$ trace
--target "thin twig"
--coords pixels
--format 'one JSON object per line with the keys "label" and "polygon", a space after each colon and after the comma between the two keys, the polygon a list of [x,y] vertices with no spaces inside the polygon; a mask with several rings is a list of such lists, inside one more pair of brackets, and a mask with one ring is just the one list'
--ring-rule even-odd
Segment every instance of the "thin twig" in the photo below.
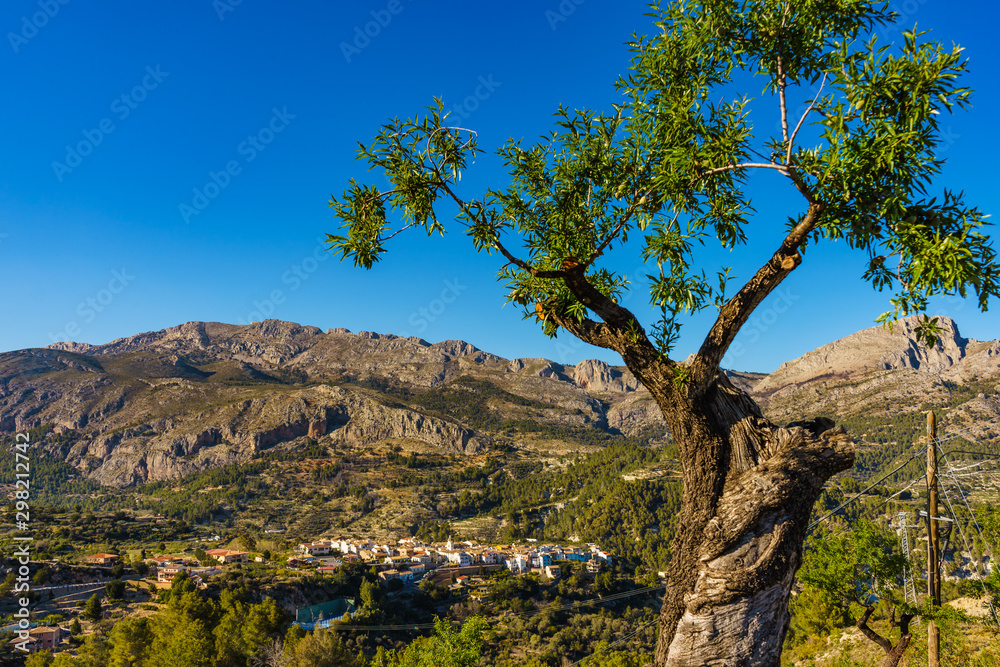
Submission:
{"label": "thin twig", "polygon": [[[441,126],[429,133],[425,148],[429,155],[430,153],[430,143],[435,134],[443,130],[451,130],[468,132],[474,136],[469,138],[463,145],[458,148],[458,151],[462,151],[469,146],[478,135],[476,131],[467,128],[463,128],[455,126]],[[475,163],[475,155],[473,152],[473,163]]]}
{"label": "thin twig", "polygon": [[701,173],[696,180],[718,173],[731,170],[746,168],[765,168],[774,169],[786,174],[790,171],[787,166],[775,163],[741,163],[739,164],[731,164],[726,166],[714,168]]}
{"label": "thin twig", "polygon": [[653,190],[649,189],[639,197],[634,198],[622,218],[611,232],[600,245],[584,263],[588,266],[598,259],[621,231],[624,226],[631,218],[637,209],[638,203],[642,198],[651,194]]}
{"label": "thin twig", "polygon": [[828,75],[824,73],[819,90],[798,122],[788,141],[788,144],[786,158],[786,164],[790,163],[792,150],[795,138],[806,118],[812,110],[820,97]]}
{"label": "thin twig", "polygon": [[393,238],[406,230],[419,224],[416,220],[404,226],[395,232],[388,236],[383,238],[382,241],[387,241]]}

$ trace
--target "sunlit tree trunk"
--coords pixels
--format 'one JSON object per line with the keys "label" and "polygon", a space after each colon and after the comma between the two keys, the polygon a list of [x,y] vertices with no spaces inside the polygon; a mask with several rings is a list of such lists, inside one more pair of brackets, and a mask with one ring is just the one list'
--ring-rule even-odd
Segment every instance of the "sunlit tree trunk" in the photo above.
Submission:
{"label": "sunlit tree trunk", "polygon": [[656,667],[708,665],[778,665],[784,636],[789,622],[788,601],[813,505],[827,479],[853,464],[854,445],[844,430],[825,418],[779,427],[764,419],[755,403],[720,374],[701,400],[686,401],[683,390],[654,393],[667,419],[684,464],[684,500],[668,576],[655,663]]}

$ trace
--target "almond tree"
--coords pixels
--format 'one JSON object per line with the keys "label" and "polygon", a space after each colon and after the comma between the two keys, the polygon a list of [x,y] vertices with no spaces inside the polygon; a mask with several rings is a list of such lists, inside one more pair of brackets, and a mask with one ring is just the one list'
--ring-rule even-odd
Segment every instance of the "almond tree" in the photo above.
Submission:
{"label": "almond tree", "polygon": [[[970,92],[956,81],[966,68],[958,47],[947,49],[916,32],[902,32],[902,45],[881,45],[871,31],[897,19],[885,3],[860,0],[695,0],[651,6],[655,35],[633,38],[630,71],[617,82],[621,99],[607,112],[557,110],[556,130],[533,146],[512,140],[497,150],[511,175],[508,185],[475,195],[461,191],[459,177],[479,150],[475,132],[451,125],[439,100],[422,116],[389,122],[358,154],[393,183],[387,192],[352,180],[343,195],[329,202],[347,233],[329,236],[330,247],[367,269],[382,256],[388,241],[409,227],[444,233],[443,217],[453,213],[477,251],[501,256],[500,278],[509,288],[508,301],[518,304],[550,337],[562,332],[617,353],[656,400],[679,448],[685,489],[660,622],[655,665],[777,665],[788,622],[788,599],[813,503],[827,478],[853,465],[854,443],[844,430],[825,418],[777,425],[766,419],[751,398],[734,387],[720,368],[721,360],[754,310],[802,261],[807,245],[842,240],[870,259],[863,278],[879,290],[892,290],[891,308],[879,321],[925,311],[929,295],[976,293],[981,309],[997,291],[998,268],[981,212],[946,190],[941,201],[925,197],[940,164],[940,113],[968,105]],[[752,170],[766,170],[785,178],[802,211],[783,226],[759,220],[753,234],[774,236],[774,254],[733,292],[731,269],[722,266],[714,277],[699,271],[698,247],[713,237],[729,250],[746,242],[752,208],[745,186]],[[606,252],[617,246],[636,247],[645,262],[656,262],[649,295],[659,320],[649,333],[621,302],[627,279],[607,266]],[[710,307],[718,312],[697,353],[686,364],[670,356],[685,315]],[[765,89],[760,101],[781,123],[774,136],[753,132],[749,99],[733,91],[749,83]],[[803,114],[791,114],[789,99],[796,94],[809,100]],[[933,340],[936,323],[925,317],[921,331]]]}
{"label": "almond tree", "polygon": [[[851,533],[828,533],[813,539],[813,549],[806,556],[804,565],[799,576],[805,586],[815,588],[833,604],[842,606],[857,614],[856,625],[863,635],[877,646],[885,654],[879,667],[896,667],[909,647],[911,639],[910,624],[919,610],[899,599],[898,586],[905,576],[912,576],[912,565],[899,550],[898,541],[887,536],[876,525],[862,520]],[[886,611],[889,628],[899,628],[899,638],[893,641],[890,636],[882,636],[868,624],[880,603]],[[929,607],[925,612],[933,612]]]}

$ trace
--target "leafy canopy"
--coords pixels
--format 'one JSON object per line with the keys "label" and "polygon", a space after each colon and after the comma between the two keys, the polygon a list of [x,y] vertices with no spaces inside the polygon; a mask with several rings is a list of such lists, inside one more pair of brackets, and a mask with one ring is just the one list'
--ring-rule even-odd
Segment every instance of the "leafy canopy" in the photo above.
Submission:
{"label": "leafy canopy", "polygon": [[880,600],[899,602],[899,593],[904,577],[912,576],[912,566],[899,549],[898,539],[889,536],[875,524],[862,519],[852,532],[825,535],[811,541],[804,557],[798,576],[805,585],[821,592],[833,603],[848,608],[852,605],[866,607]]}
{"label": "leafy canopy", "polygon": [[[929,199],[926,193],[941,166],[941,113],[968,107],[971,91],[957,82],[967,68],[959,47],[945,48],[914,29],[903,33],[902,45],[881,44],[872,29],[900,18],[885,3],[862,0],[705,0],[667,2],[650,6],[656,34],[632,37],[630,71],[616,82],[621,99],[607,111],[557,109],[554,130],[534,145],[511,139],[497,151],[510,175],[510,184],[470,197],[459,192],[460,177],[481,150],[474,131],[453,126],[438,99],[423,116],[389,121],[357,156],[384,173],[393,186],[385,191],[352,180],[343,195],[329,200],[346,233],[327,236],[330,247],[366,269],[379,259],[391,238],[412,226],[443,234],[442,200],[451,202],[476,251],[497,252],[507,261],[498,273],[510,290],[507,297],[554,336],[560,324],[578,335],[591,312],[610,322],[619,317],[640,338],[634,318],[615,304],[628,284],[623,276],[601,265],[605,252],[641,234],[643,259],[658,266],[651,279],[650,300],[661,316],[652,337],[664,356],[676,340],[682,315],[715,306],[721,314],[702,351],[714,367],[754,308],[799,263],[808,244],[841,239],[870,258],[863,278],[878,290],[891,290],[891,308],[879,321],[924,311],[931,295],[976,293],[981,309],[998,290],[996,259],[985,230],[987,217],[952,191]],[[774,256],[734,295],[726,294],[731,270],[722,266],[711,276],[701,269],[695,251],[713,237],[729,250],[745,244],[753,208],[745,190],[751,169],[772,170],[788,179],[790,190],[802,197],[803,212],[788,221]],[[732,91],[749,84],[780,118],[780,132],[764,133],[750,123],[750,98]],[[808,95],[819,86],[802,115],[789,114],[789,94]],[[925,318],[923,331],[933,333],[936,322]],[[802,130],[816,145],[803,146]]]}

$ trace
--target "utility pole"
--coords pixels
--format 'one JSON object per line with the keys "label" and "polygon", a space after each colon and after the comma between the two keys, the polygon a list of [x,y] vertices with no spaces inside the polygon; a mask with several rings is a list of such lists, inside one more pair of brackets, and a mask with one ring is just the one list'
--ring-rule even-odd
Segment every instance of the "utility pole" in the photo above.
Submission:
{"label": "utility pole", "polygon": [[[928,594],[934,606],[941,606],[940,586],[940,573],[938,561],[938,532],[936,520],[938,511],[937,452],[936,433],[936,418],[933,411],[928,411],[927,419],[928,448],[927,452],[928,524]],[[940,649],[940,638],[938,629],[934,621],[930,620],[928,624],[928,667],[940,667],[939,653]]]}

